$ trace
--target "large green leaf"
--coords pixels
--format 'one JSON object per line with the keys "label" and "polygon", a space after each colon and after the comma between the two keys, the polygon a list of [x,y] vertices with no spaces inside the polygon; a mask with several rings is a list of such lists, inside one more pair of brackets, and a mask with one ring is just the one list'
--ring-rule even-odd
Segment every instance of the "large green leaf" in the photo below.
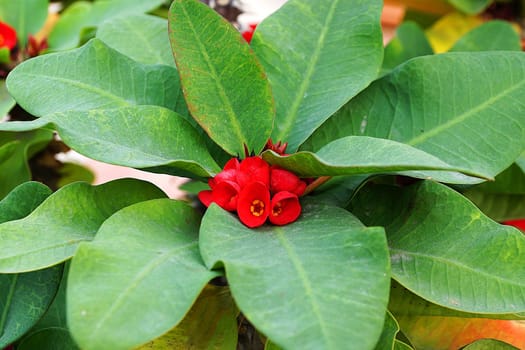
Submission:
{"label": "large green leaf", "polygon": [[201,255],[209,268],[217,268],[224,266],[233,297],[243,314],[262,332],[282,348],[313,349],[344,349],[350,344],[357,349],[370,349],[376,344],[382,330],[389,285],[389,266],[384,234],[381,228],[366,228],[348,212],[340,208],[320,205],[305,204],[300,218],[296,222],[282,227],[268,226],[252,229],[246,227],[234,216],[215,205],[209,207],[203,219],[200,232]]}
{"label": "large green leaf", "polygon": [[268,139],[272,130],[274,114],[273,99],[268,82],[262,68],[249,46],[242,38],[238,31],[212,9],[196,0],[175,0],[170,8],[169,17],[170,39],[188,107],[192,115],[215,142],[232,155],[245,156],[245,147],[248,151],[258,153],[262,150]]}
{"label": "large green leaf", "polygon": [[0,19],[14,27],[17,33],[18,45],[20,48],[24,48],[28,39],[28,36],[36,34],[43,26],[48,14],[49,0],[0,0]]}
{"label": "large green leaf", "polygon": [[[52,131],[47,130],[35,130],[33,131],[16,133],[14,132],[0,132],[0,200],[13,189],[20,184],[31,179],[31,175],[28,163],[29,158],[46,146],[53,137]],[[0,129],[5,125],[9,123],[0,123]]]}
{"label": "large green leaf", "polygon": [[158,17],[149,15],[131,15],[116,18],[102,23],[97,31],[96,37],[103,41],[109,46],[128,56],[139,62],[149,64],[164,64],[174,66],[175,64],[171,51],[167,28],[167,20]]}
{"label": "large green leaf", "polygon": [[168,331],[182,319],[208,281],[218,274],[206,268],[200,256],[198,246],[198,234],[200,215],[186,203],[165,199],[158,199],[132,205],[114,214],[101,226],[94,240],[80,245],[72,261],[67,288],[68,322],[74,338],[82,349],[111,350],[130,349],[156,338]]}
{"label": "large green leaf", "polygon": [[482,51],[501,50],[522,51],[520,36],[511,23],[504,21],[498,21],[496,20],[487,22],[475,28],[459,39],[449,51]]}
{"label": "large green leaf", "polygon": [[154,198],[164,197],[166,195],[151,183],[132,179],[121,179],[97,186],[91,186],[85,183],[77,182],[62,188],[49,197],[29,215],[19,220],[11,221],[0,224],[0,272],[5,273],[25,272],[43,268],[57,264],[70,258],[74,253],[79,243],[83,241],[92,240],[100,225],[111,215],[118,210],[134,203]]}
{"label": "large green leaf", "polygon": [[352,206],[354,211],[366,225],[380,225],[386,228],[390,250],[393,277],[405,287],[424,298],[434,303],[457,310],[475,313],[515,313],[525,311],[525,238],[520,231],[512,227],[501,225],[488,218],[463,196],[443,185],[429,181],[424,181],[405,188],[375,186],[359,192]]}
{"label": "large green leaf", "polygon": [[469,169],[487,177],[493,177],[509,166],[525,150],[525,116],[523,109],[522,97],[525,93],[525,55],[520,52],[459,52],[415,58],[400,66],[388,75],[377,81],[350,102],[320,128],[305,146],[304,150],[317,150],[330,141],[347,135],[364,135],[389,139],[409,144],[435,156],[451,165]]}
{"label": "large green leaf", "polygon": [[429,154],[407,145],[397,142],[383,139],[361,136],[349,136],[331,142],[316,153],[306,152],[300,152],[287,156],[282,156],[270,151],[264,153],[262,157],[270,163],[292,170],[300,176],[306,177],[344,175],[374,174],[381,173],[397,173],[420,178],[432,178],[440,181],[454,183],[479,183],[480,179],[464,175],[457,172],[461,171],[470,175],[481,176],[470,172],[464,168],[452,166]]}
{"label": "large green leaf", "polygon": [[76,1],[63,12],[60,17],[49,36],[49,46],[52,51],[72,49],[80,44],[82,33],[86,29],[95,27],[107,20],[111,21],[121,16],[139,14],[152,10],[162,4],[165,0],[110,0],[99,0],[94,2],[82,1]]}
{"label": "large green leaf", "polygon": [[72,110],[83,111],[100,108],[114,108],[135,105],[156,105],[172,109],[176,108],[176,102],[180,87],[176,71],[173,67],[141,64],[108,47],[98,39],[94,39],[81,48],[65,52],[40,56],[22,63],[13,70],[8,77],[7,84],[9,91],[22,107],[35,116],[42,116],[53,113]]}
{"label": "large green leaf", "polygon": [[380,23],[382,1],[358,0],[290,0],[279,10],[260,24],[255,32],[252,42],[253,47],[267,74],[273,90],[277,112],[272,138],[288,142],[289,151],[293,152],[319,126],[345,103],[376,78],[381,66],[383,47]]}
{"label": "large green leaf", "polygon": [[109,163],[144,169],[156,167],[155,171],[163,171],[168,173],[208,177],[221,170],[208,152],[202,138],[193,127],[175,112],[158,106],[133,106],[114,109],[102,109],[83,112],[73,111],[52,114],[29,122],[12,122],[0,124],[0,130],[29,130],[50,125],[57,130],[65,143],[76,151],[88,157]]}

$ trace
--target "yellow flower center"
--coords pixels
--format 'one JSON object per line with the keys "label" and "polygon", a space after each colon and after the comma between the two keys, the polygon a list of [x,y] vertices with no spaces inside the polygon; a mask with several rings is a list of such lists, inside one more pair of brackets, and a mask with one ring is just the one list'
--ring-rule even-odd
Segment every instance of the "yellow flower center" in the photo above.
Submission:
{"label": "yellow flower center", "polygon": [[258,217],[262,215],[263,215],[264,211],[265,203],[257,199],[256,199],[252,201],[252,203],[250,207],[250,211],[254,216]]}

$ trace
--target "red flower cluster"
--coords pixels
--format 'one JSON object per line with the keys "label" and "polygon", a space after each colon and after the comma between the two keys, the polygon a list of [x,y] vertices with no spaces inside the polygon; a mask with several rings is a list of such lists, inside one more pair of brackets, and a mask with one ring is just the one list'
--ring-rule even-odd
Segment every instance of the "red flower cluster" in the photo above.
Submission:
{"label": "red flower cluster", "polygon": [[257,26],[257,24],[250,24],[247,30],[241,33],[244,39],[249,43],[251,42],[254,32]]}
{"label": "red flower cluster", "polygon": [[210,190],[201,191],[197,196],[207,208],[211,203],[215,203],[224,209],[230,211],[236,211],[242,223],[251,228],[263,225],[267,219],[274,225],[285,225],[294,221],[298,218],[301,212],[301,208],[298,197],[302,195],[307,184],[294,174],[276,166],[271,166],[260,157],[254,156],[240,161],[234,158],[227,162],[222,171],[209,181]]}
{"label": "red flower cluster", "polygon": [[16,46],[17,42],[17,34],[14,28],[3,22],[0,22],[0,48],[7,48],[11,50]]}

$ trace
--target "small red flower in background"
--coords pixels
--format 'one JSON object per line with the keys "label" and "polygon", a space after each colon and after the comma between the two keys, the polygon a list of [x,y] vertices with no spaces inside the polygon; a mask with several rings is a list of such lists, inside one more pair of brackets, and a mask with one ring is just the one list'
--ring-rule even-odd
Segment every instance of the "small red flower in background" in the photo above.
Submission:
{"label": "small red flower in background", "polygon": [[516,220],[511,220],[503,222],[503,224],[516,227],[517,228],[525,232],[525,219],[520,219]]}
{"label": "small red flower in background", "polygon": [[0,22],[0,48],[7,48],[10,50],[14,48],[16,46],[17,42],[17,34],[14,28],[3,22]]}
{"label": "small red flower in background", "polygon": [[242,32],[241,34],[245,40],[249,43],[251,42],[254,32],[257,26],[257,24],[250,24],[248,29],[247,30]]}
{"label": "small red flower in background", "polygon": [[[234,157],[228,161],[221,172],[208,181],[211,190],[201,191],[198,195],[201,202],[207,207],[213,203],[228,211],[236,211],[241,222],[248,227],[253,228],[261,226],[268,220],[275,225],[285,225],[295,221],[301,213],[301,207],[298,197],[304,193],[307,184],[290,171],[275,166],[271,166],[259,156],[252,156],[240,161]],[[283,154],[287,146],[278,144]]]}

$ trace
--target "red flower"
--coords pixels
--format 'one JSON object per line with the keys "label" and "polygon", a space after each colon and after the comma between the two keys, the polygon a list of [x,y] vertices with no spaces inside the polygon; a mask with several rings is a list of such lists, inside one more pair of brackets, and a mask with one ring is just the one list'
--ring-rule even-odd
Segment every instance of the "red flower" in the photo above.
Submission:
{"label": "red flower", "polygon": [[240,221],[248,227],[253,228],[263,225],[268,217],[270,208],[270,194],[266,185],[260,182],[252,182],[242,189],[238,196],[237,211]]}
{"label": "red flower", "polygon": [[257,26],[257,24],[250,24],[248,30],[242,32],[242,35],[245,40],[249,43],[251,42],[255,29]]}
{"label": "red flower", "polygon": [[275,225],[285,225],[289,223],[294,222],[299,216],[301,212],[301,207],[297,195],[287,191],[283,191],[278,193],[272,198],[271,203],[271,212],[269,216],[270,222]]}
{"label": "red flower", "polygon": [[16,46],[17,42],[17,34],[14,28],[3,22],[0,22],[0,48],[7,48],[10,50],[14,48]]}
{"label": "red flower", "polygon": [[300,197],[304,192],[307,184],[294,174],[291,172],[280,168],[276,166],[271,166],[271,180],[270,189],[272,193],[276,193],[284,191],[290,192]]}
{"label": "red flower", "polygon": [[525,219],[520,219],[516,220],[511,220],[503,222],[503,224],[513,226],[523,231],[525,231]]}
{"label": "red flower", "polygon": [[252,182],[256,182],[257,181],[262,183],[269,188],[270,182],[270,168],[269,164],[260,157],[255,156],[253,157],[249,157],[243,160],[240,164],[238,173],[237,177],[237,181],[241,187],[243,187]]}
{"label": "red flower", "polygon": [[267,142],[267,143],[265,146],[265,150],[271,150],[282,156],[284,155],[288,155],[285,153],[288,143],[286,142],[281,144],[281,141],[278,141],[275,145],[271,139],[270,138]]}

